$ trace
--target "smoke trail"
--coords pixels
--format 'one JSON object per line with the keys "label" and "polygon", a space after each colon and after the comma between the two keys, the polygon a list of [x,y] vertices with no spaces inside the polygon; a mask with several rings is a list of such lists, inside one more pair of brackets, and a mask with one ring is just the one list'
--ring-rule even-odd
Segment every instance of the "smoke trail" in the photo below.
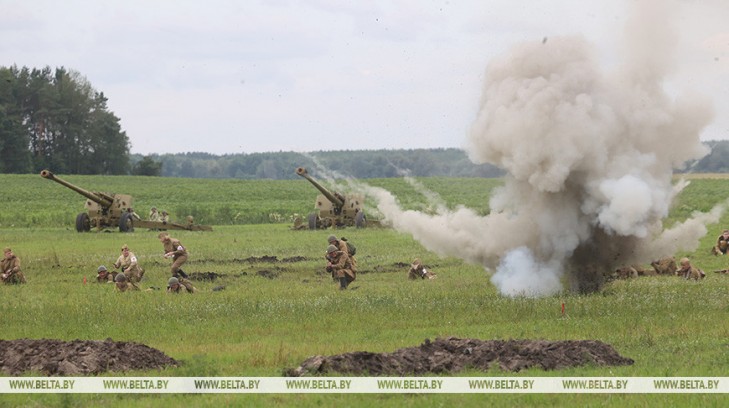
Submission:
{"label": "smoke trail", "polygon": [[671,201],[684,185],[672,186],[672,170],[707,153],[698,136],[713,116],[709,101],[688,93],[671,100],[662,87],[663,80],[675,68],[673,52],[677,36],[671,23],[672,9],[666,1],[636,1],[635,16],[627,23],[623,65],[615,72],[602,74],[588,43],[581,37],[565,37],[516,45],[508,54],[491,62],[487,69],[480,110],[468,137],[468,155],[476,164],[491,163],[508,171],[504,184],[490,199],[491,214],[482,218],[466,207],[450,212],[441,207],[435,215],[401,210],[391,193],[371,187],[369,193],[377,197],[379,210],[397,230],[407,232],[429,249],[439,254],[459,257],[496,271],[491,280],[504,295],[542,296],[559,292],[563,275],[575,291],[588,292],[598,290],[606,273],[621,265],[648,262],[681,249],[695,249],[706,230],[705,223],[716,222],[725,204],[663,232],[662,220],[668,215]]}

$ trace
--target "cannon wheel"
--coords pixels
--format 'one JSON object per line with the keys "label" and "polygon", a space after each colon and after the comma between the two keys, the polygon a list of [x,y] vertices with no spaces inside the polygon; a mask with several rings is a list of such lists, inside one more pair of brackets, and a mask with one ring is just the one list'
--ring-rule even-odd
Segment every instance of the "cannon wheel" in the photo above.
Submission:
{"label": "cannon wheel", "polygon": [[360,211],[355,215],[354,222],[356,228],[364,228],[366,225],[366,221],[364,212]]}
{"label": "cannon wheel", "polygon": [[318,217],[316,213],[312,213],[308,215],[308,225],[310,230],[316,230],[317,228],[317,219]]}
{"label": "cannon wheel", "polygon": [[133,232],[134,230],[132,214],[128,213],[124,213],[120,218],[119,225],[119,230],[122,232]]}
{"label": "cannon wheel", "polygon": [[90,227],[90,221],[89,217],[87,213],[83,212],[78,214],[76,220],[76,226],[77,232],[89,232],[91,228]]}

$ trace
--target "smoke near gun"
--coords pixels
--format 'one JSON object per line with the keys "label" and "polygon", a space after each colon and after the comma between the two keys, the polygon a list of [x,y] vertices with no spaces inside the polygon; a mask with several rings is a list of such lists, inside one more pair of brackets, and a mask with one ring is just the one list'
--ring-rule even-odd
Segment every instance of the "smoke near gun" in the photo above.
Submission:
{"label": "smoke near gun", "polygon": [[494,271],[491,281],[507,296],[546,296],[562,291],[565,281],[570,289],[586,293],[599,290],[605,275],[621,264],[643,263],[674,254],[677,250],[693,251],[707,231],[706,224],[718,222],[726,203],[665,230],[663,224],[673,199],[688,183],[671,184],[673,170],[708,153],[699,140],[700,131],[711,122],[713,113],[710,101],[689,92],[671,98],[663,88],[668,74],[676,67],[673,53],[677,35],[672,23],[672,9],[663,1],[636,1],[635,16],[628,22],[621,66],[613,72],[602,73],[589,43],[581,37],[555,37],[517,45],[505,55],[489,63],[479,111],[469,135],[467,152],[474,163],[491,163],[507,171],[504,185],[489,198],[490,214],[482,217],[466,207],[449,211],[438,205],[436,215],[401,209],[392,193],[373,187],[367,191],[378,200],[377,208],[394,228],[410,234],[429,250],[443,255],[456,256]]}

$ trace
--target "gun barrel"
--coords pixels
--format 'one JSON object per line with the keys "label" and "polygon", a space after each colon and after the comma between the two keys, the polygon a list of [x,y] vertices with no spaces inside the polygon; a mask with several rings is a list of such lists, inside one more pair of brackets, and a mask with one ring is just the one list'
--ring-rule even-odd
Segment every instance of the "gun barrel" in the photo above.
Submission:
{"label": "gun barrel", "polygon": [[111,207],[113,203],[113,198],[97,193],[90,192],[72,184],[56,176],[50,171],[46,169],[41,171],[40,175],[44,178],[54,181],[78,193],[99,204],[104,207]]}
{"label": "gun barrel", "polygon": [[340,207],[344,206],[344,202],[328,190],[315,181],[312,177],[308,175],[306,168],[302,167],[298,167],[296,170],[296,174],[304,178],[310,182],[316,188],[330,201],[337,207]]}

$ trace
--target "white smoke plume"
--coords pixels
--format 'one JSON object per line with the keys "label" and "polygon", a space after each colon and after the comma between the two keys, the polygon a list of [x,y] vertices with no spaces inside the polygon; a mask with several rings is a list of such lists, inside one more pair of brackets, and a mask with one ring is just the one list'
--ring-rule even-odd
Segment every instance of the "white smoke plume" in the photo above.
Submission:
{"label": "white smoke plume", "polygon": [[705,224],[717,221],[725,205],[664,231],[662,221],[668,214],[672,198],[687,184],[672,185],[672,170],[708,153],[699,140],[700,131],[710,123],[713,114],[710,102],[691,93],[672,98],[663,90],[663,82],[676,66],[673,52],[678,36],[672,24],[671,1],[637,0],[635,16],[627,25],[622,65],[615,71],[603,74],[587,41],[580,36],[556,38],[517,45],[509,53],[488,64],[479,112],[468,137],[468,154],[475,163],[491,163],[506,170],[505,184],[490,198],[491,213],[485,217],[463,207],[451,212],[439,207],[436,215],[401,210],[392,194],[372,187],[368,192],[378,198],[378,209],[397,230],[412,234],[424,247],[443,255],[456,256],[495,271],[492,281],[505,296],[544,296],[562,291],[562,276],[566,276],[572,289],[588,293],[599,288],[605,273],[625,264],[644,263],[673,254],[680,249],[693,250],[706,232]]}

